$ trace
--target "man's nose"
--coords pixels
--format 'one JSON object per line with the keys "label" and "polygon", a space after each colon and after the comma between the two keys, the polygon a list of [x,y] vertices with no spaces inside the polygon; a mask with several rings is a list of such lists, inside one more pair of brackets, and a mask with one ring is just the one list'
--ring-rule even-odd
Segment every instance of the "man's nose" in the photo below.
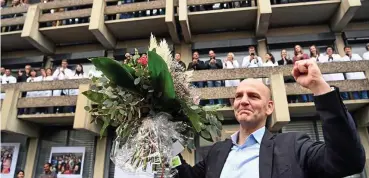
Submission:
{"label": "man's nose", "polygon": [[242,105],[249,105],[250,104],[248,96],[243,96],[240,103]]}

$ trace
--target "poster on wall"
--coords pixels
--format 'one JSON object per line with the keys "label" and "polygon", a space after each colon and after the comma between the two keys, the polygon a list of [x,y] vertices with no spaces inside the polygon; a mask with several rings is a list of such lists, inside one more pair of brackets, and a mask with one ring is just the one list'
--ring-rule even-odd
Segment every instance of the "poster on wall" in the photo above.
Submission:
{"label": "poster on wall", "polygon": [[0,177],[3,178],[13,178],[16,170],[16,165],[18,157],[20,145],[20,143],[1,143],[1,160],[0,164],[1,168],[1,172]]}
{"label": "poster on wall", "polygon": [[52,164],[51,171],[56,173],[58,178],[82,178],[83,171],[83,167],[85,152],[85,147],[52,147],[49,162]]}

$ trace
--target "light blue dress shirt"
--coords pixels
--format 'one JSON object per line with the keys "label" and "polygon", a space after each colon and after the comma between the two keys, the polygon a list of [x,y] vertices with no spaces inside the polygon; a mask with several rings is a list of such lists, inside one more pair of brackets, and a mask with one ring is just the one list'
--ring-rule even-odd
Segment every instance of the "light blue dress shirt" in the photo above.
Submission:
{"label": "light blue dress shirt", "polygon": [[222,170],[220,178],[259,178],[259,156],[260,146],[263,136],[265,132],[265,127],[262,127],[254,132],[246,138],[245,144],[241,145],[237,144],[238,139],[239,131],[232,135],[231,138],[233,146],[229,154]]}

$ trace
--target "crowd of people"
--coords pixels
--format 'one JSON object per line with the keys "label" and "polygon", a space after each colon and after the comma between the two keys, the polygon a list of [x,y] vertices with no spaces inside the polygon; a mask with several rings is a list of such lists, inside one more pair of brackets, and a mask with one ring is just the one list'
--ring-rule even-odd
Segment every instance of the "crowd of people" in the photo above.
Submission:
{"label": "crowd of people", "polygon": [[[209,51],[209,60],[205,61],[200,60],[199,52],[195,51],[192,56],[192,60],[188,65],[187,70],[198,70],[221,69],[247,68],[258,67],[269,67],[285,65],[291,65],[300,60],[313,59],[320,63],[332,62],[349,61],[369,60],[369,44],[366,45],[367,52],[361,55],[352,53],[352,46],[344,46],[345,55],[341,56],[335,52],[334,47],[328,46],[325,51],[325,54],[321,54],[315,45],[309,46],[309,53],[304,52],[303,48],[299,45],[294,46],[294,53],[291,59],[286,49],[282,49],[280,53],[280,59],[278,60],[269,52],[266,53],[263,61],[262,57],[257,55],[256,50],[254,46],[249,46],[248,51],[249,55],[244,57],[240,64],[235,58],[234,53],[228,53],[226,59],[217,59],[215,52],[212,50]],[[365,76],[363,72],[351,72],[346,74],[341,73],[325,74],[323,76],[326,81],[335,81],[349,79],[347,80],[365,79]],[[240,80],[228,80],[224,81],[216,81],[196,82],[192,83],[197,87],[201,88],[204,87],[218,87],[223,86],[230,87],[239,85]],[[300,96],[288,96],[289,102],[309,102],[313,101],[313,95],[302,95]],[[368,91],[361,91],[359,92],[352,92],[352,99],[368,99]],[[221,99],[216,100],[209,100],[208,104],[219,104],[223,105],[225,101]],[[185,65],[181,59],[181,54],[176,52],[175,58],[185,69]],[[342,98],[346,100],[349,99],[349,93],[345,92],[342,92]],[[294,82],[293,77],[286,77],[284,82]],[[267,79],[266,81],[267,85],[269,82]],[[233,103],[231,99],[230,103]]]}
{"label": "crowd of people", "polygon": [[[13,76],[10,69],[1,68],[1,75],[0,80],[2,84],[5,84],[21,82],[37,82],[58,80],[77,79],[86,78],[89,76],[84,72],[82,64],[77,64],[74,71],[68,68],[68,60],[61,60],[61,66],[57,67],[54,71],[50,68],[42,68],[39,70],[33,69],[30,65],[26,65],[23,71],[19,70],[16,77]],[[42,97],[53,96],[74,95],[78,95],[78,89],[63,89],[65,90],[61,90],[33,91],[29,91],[21,95],[24,97]],[[58,107],[56,108],[35,108],[27,109],[20,111],[23,113],[33,114],[38,113],[44,113],[67,112],[74,112],[74,107]],[[5,97],[4,93],[1,94],[1,100]]]}

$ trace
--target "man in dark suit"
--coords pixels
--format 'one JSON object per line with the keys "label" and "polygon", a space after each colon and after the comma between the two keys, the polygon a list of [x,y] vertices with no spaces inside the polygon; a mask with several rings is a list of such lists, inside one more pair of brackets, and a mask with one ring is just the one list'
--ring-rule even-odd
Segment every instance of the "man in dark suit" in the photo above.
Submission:
{"label": "man in dark suit", "polygon": [[274,108],[274,104],[271,98],[271,92],[264,84],[256,80],[250,79],[241,82],[236,91],[234,105],[234,110],[235,116],[240,125],[239,131],[232,135],[231,138],[224,141],[215,143],[209,151],[207,156],[193,167],[189,165],[182,159],[182,164],[178,168],[180,178],[234,178],[238,177],[257,178],[303,178],[307,177],[316,178],[320,177],[327,178],[339,178],[361,172],[365,164],[365,152],[359,140],[353,119],[347,111],[340,97],[338,88],[331,88],[324,80],[316,62],[309,60],[302,60],[296,62],[292,72],[296,82],[302,86],[311,90],[315,97],[314,101],[318,113],[322,119],[325,143],[312,141],[306,134],[300,133],[291,133],[273,134],[265,129],[266,118],[273,113]]}

